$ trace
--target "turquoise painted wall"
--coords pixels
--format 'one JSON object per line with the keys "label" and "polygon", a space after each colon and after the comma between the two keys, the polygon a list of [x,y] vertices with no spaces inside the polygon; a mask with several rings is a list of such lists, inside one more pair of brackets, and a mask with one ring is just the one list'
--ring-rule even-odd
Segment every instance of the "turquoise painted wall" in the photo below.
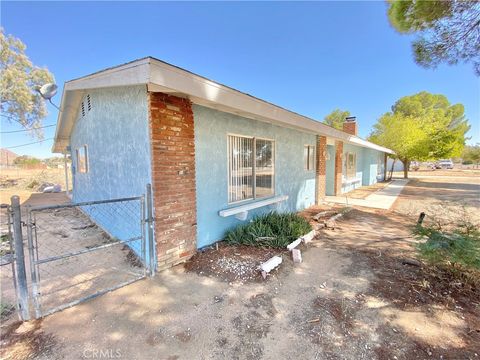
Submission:
{"label": "turquoise painted wall", "polygon": [[[288,195],[290,199],[277,205],[278,211],[297,211],[313,205],[315,201],[315,170],[309,171],[304,170],[304,145],[316,145],[316,136],[308,133],[292,130],[199,106],[194,104],[193,109],[195,124],[195,149],[196,171],[197,213],[197,247],[201,248],[222,239],[226,230],[242,223],[233,216],[224,218],[218,215],[219,211],[236,205],[228,205],[227,186],[227,134],[234,134],[269,138],[275,140],[275,195]],[[247,221],[257,214],[272,210],[274,206],[268,206],[250,212]]]}
{"label": "turquoise painted wall", "polygon": [[[151,162],[149,137],[147,93],[144,86],[90,90],[91,108],[90,112],[85,106],[85,117],[80,111],[72,133],[70,141],[73,164],[72,168],[73,178],[73,201],[76,202],[111,199],[138,196],[144,194],[147,183],[151,183]],[[103,228],[112,235],[123,240],[132,237],[132,233],[139,234],[141,229],[140,224],[127,221],[121,216],[115,216],[115,208],[119,204],[98,205],[96,209],[85,206],[84,210]],[[87,144],[89,172],[85,173],[79,173],[76,168],[76,148]],[[137,202],[128,204],[133,212],[140,214],[140,209]],[[138,252],[140,245],[139,242],[132,244],[132,248]]]}
{"label": "turquoise painted wall", "polygon": [[[345,185],[342,185],[342,193],[346,193],[362,186],[372,185],[379,181],[383,181],[383,160],[380,165],[380,159],[383,159],[383,153],[376,150],[361,147],[349,144],[344,144],[342,161],[343,171],[342,181]],[[346,178],[346,167],[347,153],[356,153],[356,175],[354,179],[359,181],[353,182]],[[381,170],[381,175],[378,174],[377,170]]]}

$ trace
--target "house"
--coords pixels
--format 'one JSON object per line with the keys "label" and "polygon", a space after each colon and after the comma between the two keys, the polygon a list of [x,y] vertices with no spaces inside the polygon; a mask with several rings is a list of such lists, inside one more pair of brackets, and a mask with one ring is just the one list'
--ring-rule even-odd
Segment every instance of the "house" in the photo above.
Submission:
{"label": "house", "polygon": [[14,160],[19,157],[18,155],[8,149],[0,148],[0,168],[7,168],[14,165]]}
{"label": "house", "polygon": [[345,193],[359,186],[370,185],[385,178],[385,156],[393,151],[359,138],[355,118],[345,123],[344,131],[337,130],[322,123],[151,57],[147,57],[66,82],[64,87],[53,149],[57,153],[68,153],[72,155],[73,198],[75,202],[134,196],[145,193],[145,184],[152,183],[155,224],[156,253],[159,270],[184,261],[201,248],[221,240],[226,230],[252,218],[256,214],[274,209],[281,211],[296,211],[322,202],[325,196]]}

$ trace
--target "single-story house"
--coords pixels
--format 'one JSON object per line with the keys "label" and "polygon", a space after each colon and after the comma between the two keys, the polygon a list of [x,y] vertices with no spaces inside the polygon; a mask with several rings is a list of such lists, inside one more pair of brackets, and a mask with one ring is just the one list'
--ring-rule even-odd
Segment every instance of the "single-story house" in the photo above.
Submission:
{"label": "single-story house", "polygon": [[384,179],[386,155],[393,151],[357,137],[357,124],[353,119],[345,123],[343,132],[317,121],[151,57],[147,57],[66,82],[63,91],[53,150],[57,153],[68,153],[72,156],[73,201],[78,202],[136,196],[145,193],[146,184],[152,184],[154,213],[157,267],[162,269],[184,261],[201,248],[221,240],[226,230],[250,219],[257,214],[275,209],[279,211],[297,211],[322,202],[325,196],[345,193],[359,186],[370,185]]}

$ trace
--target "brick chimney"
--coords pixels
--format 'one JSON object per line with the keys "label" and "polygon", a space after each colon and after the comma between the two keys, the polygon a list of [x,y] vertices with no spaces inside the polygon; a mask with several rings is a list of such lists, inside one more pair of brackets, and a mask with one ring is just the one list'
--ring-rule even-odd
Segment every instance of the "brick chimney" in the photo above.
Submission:
{"label": "brick chimney", "polygon": [[351,117],[347,117],[346,116],[345,121],[343,124],[343,131],[349,134],[357,136],[358,134],[358,126],[356,121],[356,117],[352,116]]}

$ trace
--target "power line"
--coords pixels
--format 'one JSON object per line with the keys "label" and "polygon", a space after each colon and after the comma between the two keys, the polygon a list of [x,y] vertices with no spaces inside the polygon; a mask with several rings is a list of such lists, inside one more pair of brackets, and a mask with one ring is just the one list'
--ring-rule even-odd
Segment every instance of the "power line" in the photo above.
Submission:
{"label": "power line", "polygon": [[38,127],[30,129],[25,129],[10,131],[4,131],[0,132],[0,134],[15,133],[20,132],[31,131],[33,130],[46,128],[56,126],[56,124],[50,124],[52,125],[41,126],[43,127]]}
{"label": "power line", "polygon": [[25,144],[17,145],[15,146],[5,147],[5,149],[9,149],[14,148],[21,147],[25,146],[39,143],[50,140],[53,140],[53,138],[47,138],[49,139],[45,139],[38,141]]}

